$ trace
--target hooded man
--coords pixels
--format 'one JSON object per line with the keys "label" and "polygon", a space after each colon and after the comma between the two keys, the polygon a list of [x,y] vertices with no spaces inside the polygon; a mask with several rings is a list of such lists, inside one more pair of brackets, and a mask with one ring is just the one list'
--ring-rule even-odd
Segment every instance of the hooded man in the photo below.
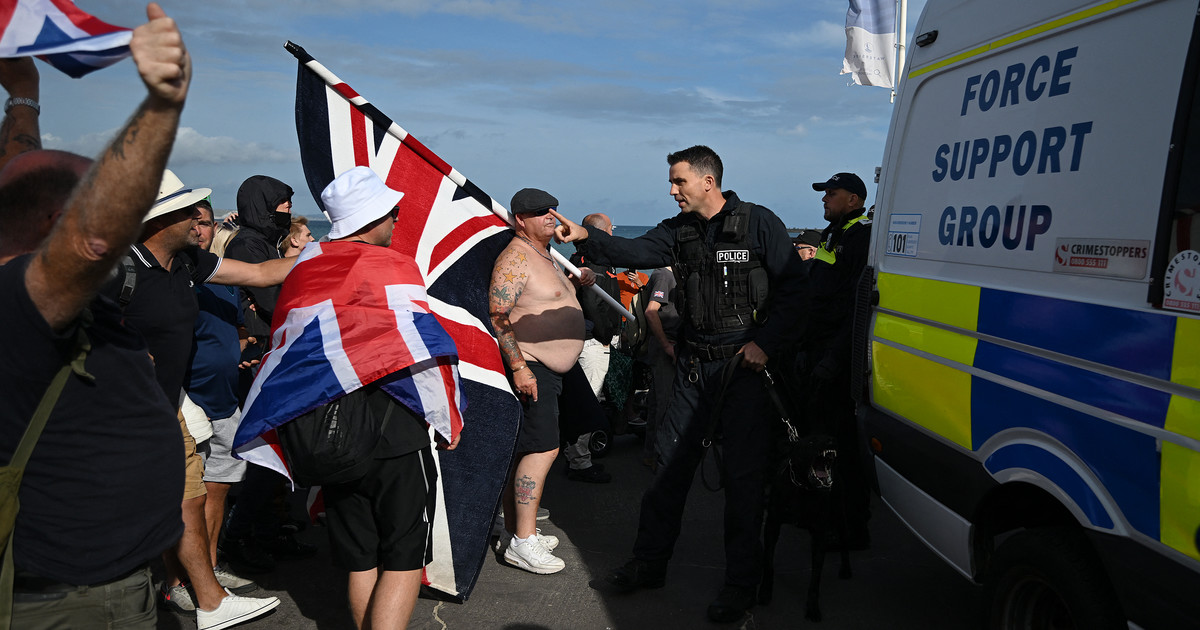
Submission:
{"label": "hooded man", "polygon": [[[243,483],[242,500],[232,510],[226,525],[226,539],[222,552],[245,572],[260,572],[274,569],[276,558],[305,557],[315,554],[316,547],[298,541],[292,533],[279,530],[278,517],[271,508],[274,497],[282,490],[283,478],[260,467],[250,467]],[[225,258],[256,263],[282,258],[278,245],[290,232],[293,189],[285,183],[266,175],[255,175],[246,179],[239,188],[236,199],[240,230],[226,247]],[[269,349],[271,323],[281,285],[262,288],[241,287],[241,306],[246,332],[258,342],[247,345],[243,352],[243,360],[256,360]],[[238,403],[244,407],[254,376],[254,370],[242,370],[239,375]]]}
{"label": "hooded man", "polygon": [[[293,189],[286,184],[269,176],[256,175],[248,178],[243,182],[237,193],[238,219],[241,229],[228,245],[225,256],[231,259],[254,263],[280,258],[278,244],[290,231]],[[248,333],[259,340],[260,352],[265,351],[269,342],[269,334],[274,307],[279,291],[279,286],[263,288],[242,287],[242,308]]]}

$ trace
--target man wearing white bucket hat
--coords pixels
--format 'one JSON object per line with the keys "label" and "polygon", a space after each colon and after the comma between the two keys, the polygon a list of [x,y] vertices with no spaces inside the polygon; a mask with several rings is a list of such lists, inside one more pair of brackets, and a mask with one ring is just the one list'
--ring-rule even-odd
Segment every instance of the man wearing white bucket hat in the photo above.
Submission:
{"label": "man wearing white bucket hat", "polygon": [[[300,254],[295,276],[289,279],[281,291],[276,317],[276,339],[303,340],[308,319],[319,308],[350,309],[358,326],[352,335],[340,337],[342,356],[358,355],[368,345],[374,361],[371,380],[332,396],[358,395],[385,420],[368,466],[360,478],[322,485],[333,564],[348,571],[348,600],[356,627],[405,628],[420,590],[423,567],[431,561],[437,472],[426,421],[447,410],[431,396],[421,398],[421,415],[395,400],[387,386],[413,377],[400,371],[414,367],[410,352],[396,352],[393,348],[419,336],[426,356],[440,357],[455,349],[440,346],[449,336],[428,336],[400,322],[412,322],[424,293],[412,284],[422,282],[415,260],[389,248],[403,193],[389,188],[370,168],[361,165],[339,175],[321,194],[321,201],[332,222],[329,242],[307,244]],[[254,426],[264,408],[275,410],[272,364],[258,373],[239,428]],[[286,385],[283,395],[303,401],[296,409],[330,400],[317,385],[294,393]],[[295,341],[288,353],[308,351],[315,359],[325,359],[325,345]],[[293,417],[280,416],[281,428]],[[401,313],[411,306],[413,313],[402,317]],[[288,457],[305,455],[287,450]],[[457,438],[444,448],[456,447]]]}
{"label": "man wearing white bucket hat", "polygon": [[[199,248],[198,220],[202,216],[197,204],[209,196],[211,189],[187,187],[169,168],[163,174],[157,199],[143,221],[142,238],[132,246],[128,265],[101,291],[116,300],[124,311],[124,324],[144,337],[154,361],[157,380],[172,409],[179,410],[194,337],[194,323],[200,308],[192,286],[203,283],[254,286],[269,286],[282,283],[293,261],[280,259],[256,265],[221,258]],[[204,615],[217,609],[228,596],[226,589],[244,591],[252,583],[212,566],[207,528],[204,517],[205,493],[202,458],[196,453],[196,443],[180,415],[180,425],[185,447],[185,482],[182,506],[185,531],[173,553],[163,555],[169,572],[162,599],[178,610]],[[267,610],[278,605],[277,598],[237,598],[241,602]],[[180,581],[185,575],[190,580],[191,592]]]}

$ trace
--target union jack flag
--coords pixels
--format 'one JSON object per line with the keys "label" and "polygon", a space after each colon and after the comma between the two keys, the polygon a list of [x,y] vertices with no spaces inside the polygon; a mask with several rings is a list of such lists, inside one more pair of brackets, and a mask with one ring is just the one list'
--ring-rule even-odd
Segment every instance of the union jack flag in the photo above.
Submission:
{"label": "union jack flag", "polygon": [[392,250],[339,242],[307,245],[284,284],[276,304],[270,352],[265,355],[247,399],[233,446],[241,458],[291,477],[272,430],[298,416],[383,377],[398,373],[408,377],[388,381],[383,388],[425,419],[435,431],[449,441],[461,431],[463,404],[459,390],[454,343],[430,312],[422,278],[411,258]]}
{"label": "union jack flag", "polygon": [[106,23],[80,10],[70,0],[0,0],[0,58],[36,56],[72,77],[77,78],[121,60],[130,54],[131,30]]}
{"label": "union jack flag", "polygon": [[390,247],[413,258],[426,283],[429,308],[457,345],[463,394],[470,403],[465,415],[462,441],[455,451],[437,451],[440,484],[434,528],[434,561],[425,569],[425,584],[454,600],[466,601],[488,552],[487,541],[515,445],[522,410],[510,387],[488,316],[487,293],[494,260],[512,239],[506,210],[291,41],[286,47],[298,60],[296,122],[304,171],[310,190],[320,207],[320,192],[339,174],[355,166],[370,166],[391,188],[405,192]]}

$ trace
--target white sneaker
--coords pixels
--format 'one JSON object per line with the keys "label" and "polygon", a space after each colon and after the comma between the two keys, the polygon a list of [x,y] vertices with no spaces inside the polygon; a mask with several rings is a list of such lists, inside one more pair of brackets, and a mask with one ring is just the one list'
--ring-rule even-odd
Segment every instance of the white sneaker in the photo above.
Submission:
{"label": "white sneaker", "polygon": [[553,551],[559,544],[559,540],[557,536],[551,535],[542,535],[540,528],[537,528],[535,534],[548,551]]}
{"label": "white sneaker", "polygon": [[251,580],[237,576],[221,566],[213,567],[214,575],[220,585],[234,595],[243,595],[257,590],[258,585]]}
{"label": "white sneaker", "polygon": [[[500,535],[493,534],[491,537],[493,551],[498,553],[505,548],[505,544],[509,542],[514,535],[504,532]],[[548,551],[553,551],[559,544],[558,536],[541,534],[541,528],[536,528],[536,535]]]}
{"label": "white sneaker", "polygon": [[198,630],[220,630],[258,617],[279,606],[280,601],[277,597],[257,598],[251,598],[230,594],[222,599],[217,609],[210,611],[196,608]]}
{"label": "white sneaker", "polygon": [[509,564],[536,574],[552,574],[565,569],[565,562],[551,554],[539,537],[536,535],[521,542],[514,536],[503,556],[505,561]]}

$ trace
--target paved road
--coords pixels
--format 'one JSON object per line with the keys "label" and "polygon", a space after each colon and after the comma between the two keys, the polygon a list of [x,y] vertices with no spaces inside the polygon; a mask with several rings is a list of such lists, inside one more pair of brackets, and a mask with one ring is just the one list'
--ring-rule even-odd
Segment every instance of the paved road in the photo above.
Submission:
{"label": "paved road", "polygon": [[[558,535],[563,542],[556,553],[568,563],[565,571],[549,576],[534,575],[507,566],[489,556],[470,600],[463,605],[420,599],[408,628],[424,630],[460,629],[547,630],[721,628],[705,619],[705,608],[720,586],[722,577],[721,498],[697,484],[689,497],[681,538],[664,588],[622,596],[604,595],[588,587],[586,583],[625,561],[633,539],[641,493],[652,474],[638,462],[640,447],[633,436],[619,436],[603,462],[613,474],[612,484],[596,485],[566,480],[561,461],[551,471],[545,503],[552,515],[542,523],[544,532]],[[808,534],[793,528],[785,528],[777,554],[778,569],[774,602],[752,609],[744,620],[724,627],[752,629],[821,628],[825,630],[909,630],[977,628],[979,592],[934,556],[876,500],[871,528],[872,549],[851,554],[853,579],[837,579],[839,559],[833,554],[826,561],[821,600],[824,620],[818,625],[804,619],[804,603],[809,574]],[[300,536],[322,548],[316,559],[284,564],[275,574],[259,577],[263,591],[284,600],[278,611],[243,628],[354,630],[345,604],[344,577],[330,567],[324,530],[311,528]],[[159,629],[195,629],[193,620],[162,611]]]}

